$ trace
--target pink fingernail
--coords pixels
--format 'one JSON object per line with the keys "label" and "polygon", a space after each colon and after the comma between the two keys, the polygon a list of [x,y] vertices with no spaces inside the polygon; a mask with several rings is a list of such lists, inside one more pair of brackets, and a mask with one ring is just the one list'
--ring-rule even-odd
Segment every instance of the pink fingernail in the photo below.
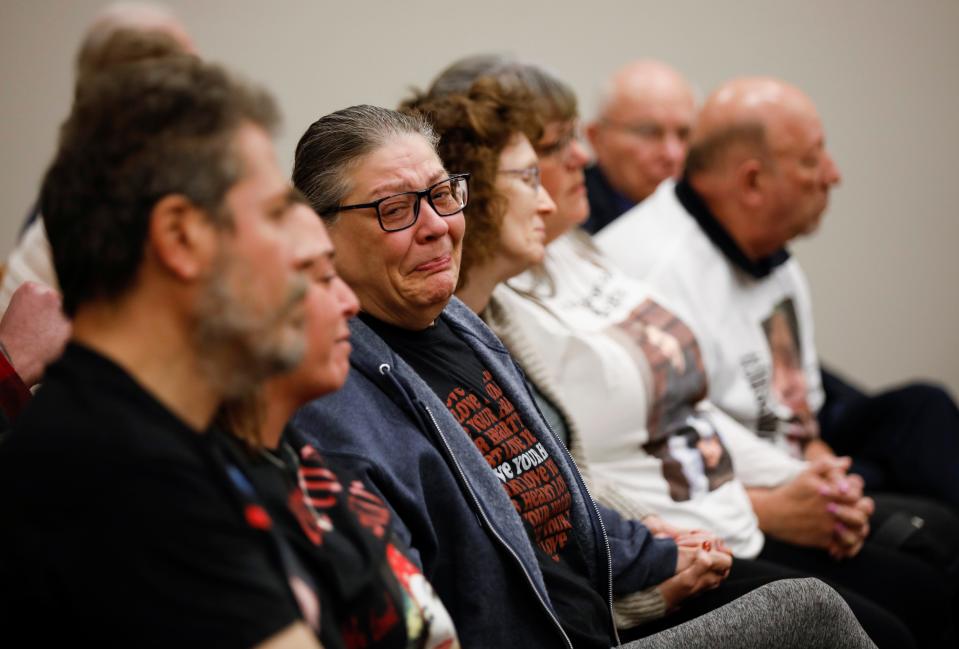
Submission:
{"label": "pink fingernail", "polygon": [[849,488],[849,484],[845,481],[841,481],[839,484],[839,488],[840,492],[845,493],[847,492]]}
{"label": "pink fingernail", "polygon": [[837,522],[834,527],[835,531],[839,532],[843,532],[846,531],[846,527],[841,523]]}
{"label": "pink fingernail", "polygon": [[835,514],[838,508],[836,504],[832,502],[829,502],[826,507],[827,511],[830,513]]}
{"label": "pink fingernail", "polygon": [[830,495],[830,490],[828,486],[822,485],[819,489],[819,494],[823,496],[827,496]]}

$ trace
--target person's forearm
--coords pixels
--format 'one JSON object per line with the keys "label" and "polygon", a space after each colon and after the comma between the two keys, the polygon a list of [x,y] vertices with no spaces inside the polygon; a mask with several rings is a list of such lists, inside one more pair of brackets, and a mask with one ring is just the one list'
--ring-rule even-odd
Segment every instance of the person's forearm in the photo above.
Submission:
{"label": "person's forearm", "polygon": [[808,442],[803,452],[804,458],[808,461],[813,461],[822,457],[831,457],[836,455],[829,445],[819,438],[814,438]]}
{"label": "person's forearm", "polygon": [[803,546],[825,548],[831,543],[835,519],[826,508],[827,503],[819,498],[800,498],[786,488],[779,487],[774,489],[754,488],[746,489],[761,529],[765,534],[787,542]]}
{"label": "person's forearm", "polygon": [[796,518],[793,504],[780,488],[763,488],[753,487],[746,490],[751,502],[761,530],[766,534],[784,541],[806,545],[811,545],[807,540],[800,540],[801,533],[796,524],[801,524]]}
{"label": "person's forearm", "polygon": [[746,491],[758,520],[760,528],[766,533],[775,534],[774,530],[778,527],[778,518],[776,514],[774,489],[757,487],[749,487]]}
{"label": "person's forearm", "polygon": [[323,649],[321,644],[314,634],[304,622],[300,621],[294,623],[257,645],[258,649]]}

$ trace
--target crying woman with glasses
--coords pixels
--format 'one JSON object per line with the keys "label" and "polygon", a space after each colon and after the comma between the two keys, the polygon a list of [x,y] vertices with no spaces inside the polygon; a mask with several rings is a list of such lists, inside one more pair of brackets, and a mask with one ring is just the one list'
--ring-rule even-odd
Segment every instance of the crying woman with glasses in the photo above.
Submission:
{"label": "crying woman with glasses", "polygon": [[[342,389],[302,407],[293,420],[324,456],[362,476],[394,512],[395,534],[409,548],[450,613],[463,646],[605,648],[621,645],[617,627],[630,626],[650,603],[647,592],[693,562],[698,563],[697,590],[719,584],[732,562],[720,539],[703,533],[691,551],[594,502],[573,460],[542,415],[519,368],[499,340],[469,307],[453,296],[463,271],[495,269],[483,282],[492,282],[542,258],[546,233],[543,221],[556,207],[541,186],[537,157],[530,144],[541,136],[538,123],[524,107],[525,100],[491,84],[436,110],[412,107],[405,113],[369,106],[354,106],[322,117],[309,127],[296,148],[293,181],[325,221],[336,250],[336,269],[359,299],[359,314],[350,321],[350,372]],[[777,582],[747,596],[723,617],[703,618],[641,641],[635,646],[658,647],[703,633],[699,645],[749,646],[754,638],[739,637],[746,616],[788,625],[801,637],[805,628],[820,632],[812,616],[834,616],[831,628],[852,629],[836,646],[870,646],[846,606],[817,581]],[[464,235],[490,237],[488,249],[463,250]],[[442,161],[436,145],[458,147],[463,156]],[[428,119],[444,119],[441,141]],[[807,634],[798,646],[818,646]],[[494,215],[486,234],[481,231],[488,215]]]}

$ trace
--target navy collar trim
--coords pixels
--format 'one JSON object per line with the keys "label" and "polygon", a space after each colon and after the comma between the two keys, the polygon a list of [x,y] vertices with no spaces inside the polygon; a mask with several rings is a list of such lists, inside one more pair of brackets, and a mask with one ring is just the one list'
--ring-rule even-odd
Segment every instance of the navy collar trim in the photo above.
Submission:
{"label": "navy collar trim", "polygon": [[613,204],[612,206],[620,214],[624,213],[635,206],[637,203],[631,200],[612,186],[599,165],[597,163],[594,167],[596,180],[601,184],[606,191],[608,196]]}
{"label": "navy collar trim", "polygon": [[779,266],[789,260],[790,253],[784,248],[757,260],[750,259],[716,218],[700,195],[696,193],[684,176],[675,186],[675,193],[679,201],[713,243],[734,266],[756,279],[763,279]]}

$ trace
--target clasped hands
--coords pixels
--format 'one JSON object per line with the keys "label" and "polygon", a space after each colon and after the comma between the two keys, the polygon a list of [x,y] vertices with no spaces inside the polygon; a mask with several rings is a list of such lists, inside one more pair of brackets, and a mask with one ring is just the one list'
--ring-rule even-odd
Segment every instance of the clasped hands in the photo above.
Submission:
{"label": "clasped hands", "polygon": [[658,586],[665,601],[667,610],[672,609],[689,596],[718,586],[728,575],[732,565],[732,554],[721,538],[714,534],[700,530],[681,530],[670,525],[657,516],[647,516],[642,521],[655,536],[663,538],[672,538],[677,544],[677,565],[675,575]]}
{"label": "clasped hands", "polygon": [[857,475],[847,473],[851,463],[851,458],[823,455],[810,462],[807,468],[791,481],[773,489],[763,490],[750,490],[756,512],[764,532],[782,540],[799,545],[824,548],[835,560],[852,557],[860,551],[869,532],[869,519],[874,511],[874,502],[863,494],[863,480]]}
{"label": "clasped hands", "polygon": [[818,485],[819,493],[826,501],[825,509],[834,519],[832,538],[825,547],[834,560],[853,557],[860,551],[870,530],[869,520],[875,509],[874,501],[863,494],[864,480],[858,475],[848,473],[852,458],[831,456],[818,459],[811,463],[809,470],[823,481]]}

